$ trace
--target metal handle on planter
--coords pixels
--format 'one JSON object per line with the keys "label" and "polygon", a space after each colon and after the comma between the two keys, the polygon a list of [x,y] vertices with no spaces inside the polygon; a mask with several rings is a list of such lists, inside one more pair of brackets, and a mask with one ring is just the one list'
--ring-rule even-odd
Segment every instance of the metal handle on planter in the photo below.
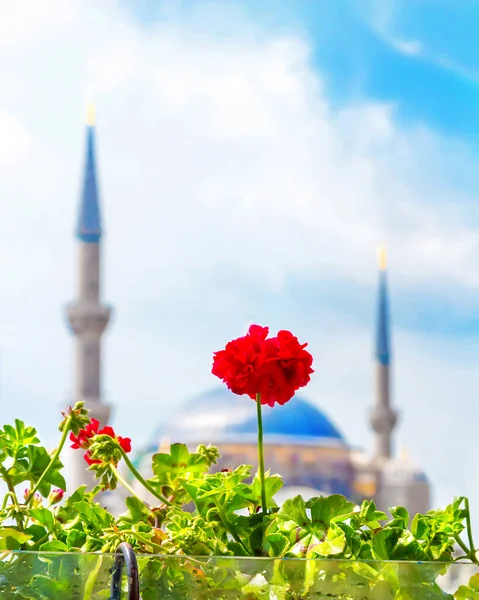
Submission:
{"label": "metal handle on planter", "polygon": [[131,545],[123,541],[118,547],[117,551],[120,552],[116,557],[112,571],[111,592],[110,600],[121,600],[121,587],[123,571],[125,565],[128,584],[127,600],[140,600],[139,585],[139,571],[136,556]]}

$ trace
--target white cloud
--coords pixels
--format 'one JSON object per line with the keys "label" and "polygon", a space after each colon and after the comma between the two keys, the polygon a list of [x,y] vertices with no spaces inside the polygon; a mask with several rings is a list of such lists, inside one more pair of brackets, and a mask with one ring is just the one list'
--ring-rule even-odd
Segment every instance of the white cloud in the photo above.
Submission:
{"label": "white cloud", "polygon": [[407,55],[416,56],[420,55],[422,51],[422,45],[419,41],[415,40],[409,40],[398,38],[390,38],[390,43],[400,52]]}
{"label": "white cloud", "polygon": [[[450,57],[447,52],[430,51],[426,43],[418,39],[412,39],[398,32],[397,23],[401,5],[393,0],[365,0],[360,11],[365,17],[368,23],[379,37],[392,48],[399,53],[423,62],[428,63],[447,71],[459,78],[475,83],[479,83],[479,71],[473,69]],[[447,41],[444,47],[447,48]]]}
{"label": "white cloud", "polygon": [[31,137],[20,121],[5,112],[0,113],[0,161],[11,167],[14,163],[24,159],[31,147],[32,143]]}
{"label": "white cloud", "polygon": [[[7,152],[0,141],[2,291],[0,307],[4,417],[19,415],[44,423],[70,391],[71,351],[59,310],[74,295],[74,244],[72,239],[83,149],[81,115],[85,98],[95,95],[98,105],[98,152],[106,234],[106,295],[118,308],[106,345],[106,396],[118,405],[117,422],[144,440],[155,422],[186,396],[212,383],[209,373],[211,353],[257,314],[269,314],[254,293],[268,292],[276,305],[283,301],[282,282],[291,274],[324,281],[332,275],[367,285],[375,278],[375,247],[385,241],[390,248],[394,280],[398,286],[438,284],[479,289],[476,258],[479,247],[479,227],[469,217],[467,202],[459,203],[448,178],[450,155],[465,169],[473,162],[468,149],[419,125],[404,131],[394,122],[394,106],[366,103],[335,111],[324,92],[320,75],[313,70],[305,40],[250,30],[246,23],[227,36],[216,37],[171,15],[167,22],[144,31],[112,2],[96,3],[77,0],[49,0],[49,11],[42,10],[37,21],[22,30],[25,13],[13,15],[14,27],[0,22],[0,38],[10,26],[10,53],[0,54],[3,87],[0,126],[9,128]],[[423,430],[432,397],[440,406],[442,432],[454,418],[448,398],[474,386],[473,364],[463,355],[466,367],[451,361],[457,345],[438,353],[441,345],[402,334],[397,370],[398,400],[405,413],[404,438],[411,441],[413,455],[426,463],[441,491],[447,483],[426,443],[432,433]],[[369,440],[365,414],[372,396],[369,332],[336,321],[339,334],[317,332],[309,338],[318,357],[318,374],[309,394],[327,399],[326,409],[342,424],[350,440],[365,444]],[[295,311],[315,322],[315,307],[284,303],[284,321],[294,321]],[[455,482],[465,481],[464,469],[455,469]],[[454,434],[455,443],[467,444],[460,432]],[[475,441],[468,441],[467,451],[476,453]],[[136,421],[130,424],[133,405]]]}

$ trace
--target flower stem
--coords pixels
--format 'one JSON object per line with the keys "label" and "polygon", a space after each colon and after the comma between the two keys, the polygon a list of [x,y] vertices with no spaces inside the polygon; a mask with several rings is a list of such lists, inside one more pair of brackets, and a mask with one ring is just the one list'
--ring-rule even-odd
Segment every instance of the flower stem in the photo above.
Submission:
{"label": "flower stem", "polygon": [[3,467],[0,471],[4,480],[7,484],[9,491],[5,495],[2,507],[2,511],[6,509],[8,499],[11,499],[12,505],[15,509],[15,519],[17,523],[19,530],[23,531],[24,527],[23,523],[23,519],[21,515],[18,511],[19,505],[13,484],[5,469]]}
{"label": "flower stem", "polygon": [[475,561],[471,558],[471,554],[470,551],[462,540],[459,535],[455,535],[454,538],[456,542],[462,550],[466,553],[467,557],[468,558],[473,562]]}
{"label": "flower stem", "polygon": [[59,444],[53,455],[50,460],[50,462],[37,481],[34,487],[30,491],[28,496],[25,502],[26,505],[29,505],[44,479],[58,459],[62,450],[64,446],[68,435],[70,431],[70,427],[72,418],[70,415],[66,421],[64,427],[62,436]]}
{"label": "flower stem", "polygon": [[110,467],[112,471],[117,479],[130,493],[133,496],[139,500],[143,503],[143,501],[129,484],[121,475],[118,470],[114,465],[110,465]]}
{"label": "flower stem", "polygon": [[9,499],[11,500],[13,505],[18,508],[18,502],[16,498],[16,495],[11,491],[9,491],[5,494],[2,507],[2,511],[6,509],[7,503]]}
{"label": "flower stem", "polygon": [[121,447],[121,452],[126,464],[131,472],[136,478],[149,492],[163,503],[169,507],[173,504],[160,493],[155,490],[142,476],[134,466],[123,449]]}
{"label": "flower stem", "polygon": [[265,481],[264,454],[263,445],[263,430],[262,415],[261,394],[257,392],[256,397],[257,410],[258,432],[258,457],[261,488],[262,510],[265,515],[267,512],[266,492]]}
{"label": "flower stem", "polygon": [[476,552],[473,539],[472,532],[471,519],[469,502],[469,498],[464,498],[466,513],[466,524],[470,553],[471,560],[477,564],[478,560],[476,556]]}

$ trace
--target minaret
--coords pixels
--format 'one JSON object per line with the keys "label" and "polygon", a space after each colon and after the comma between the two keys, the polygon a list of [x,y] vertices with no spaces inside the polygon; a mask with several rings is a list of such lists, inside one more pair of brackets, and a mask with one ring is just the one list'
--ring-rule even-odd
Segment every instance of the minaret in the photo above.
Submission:
{"label": "minaret", "polygon": [[[86,157],[84,166],[83,183],[76,235],[78,247],[77,299],[67,307],[67,318],[75,339],[76,352],[75,365],[75,386],[74,401],[84,401],[86,406],[90,411],[90,417],[99,420],[101,427],[106,424],[110,415],[110,407],[102,403],[101,366],[101,344],[102,336],[110,320],[111,309],[101,303],[101,240],[102,234],[95,154],[95,110],[92,104],[87,108],[86,131]],[[73,459],[70,485],[78,486],[85,483],[90,484],[92,480],[87,471],[82,452],[77,450]]]}
{"label": "minaret", "polygon": [[392,457],[392,433],[397,421],[397,413],[391,408],[390,393],[390,360],[391,356],[390,345],[390,333],[388,297],[386,267],[387,269],[387,256],[385,248],[381,248],[378,253],[379,271],[379,296],[376,347],[375,355],[376,363],[376,402],[371,414],[371,423],[376,436],[375,457],[380,463]]}

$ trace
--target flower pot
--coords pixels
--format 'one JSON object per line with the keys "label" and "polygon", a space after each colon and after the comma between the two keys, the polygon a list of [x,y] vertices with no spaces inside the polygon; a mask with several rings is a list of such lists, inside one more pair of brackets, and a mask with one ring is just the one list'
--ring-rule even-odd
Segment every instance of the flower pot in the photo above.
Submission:
{"label": "flower pot", "polygon": [[[325,560],[139,555],[138,560],[141,600],[308,600],[324,598],[340,600],[451,600],[461,585],[467,586],[472,576],[479,572],[474,565],[457,563],[431,563]],[[0,564],[0,599],[6,600],[139,600],[135,557],[128,547],[121,547],[123,554],[43,553],[14,552],[3,554]],[[462,589],[459,598],[474,600],[479,597],[479,592],[471,587],[469,593]]]}
{"label": "flower pot", "polygon": [[119,600],[123,598],[130,600],[140,600],[139,589],[138,567],[135,555],[129,544],[120,544],[117,554],[86,553],[24,552],[4,552],[0,561],[0,599],[5,600],[96,600]]}
{"label": "flower pot", "polygon": [[[330,600],[439,600],[452,599],[459,586],[469,584],[471,576],[479,572],[478,568],[467,564],[423,563],[332,560],[213,557],[139,556],[141,600],[308,600],[324,598]],[[479,590],[476,596],[463,596],[469,600],[479,600]]]}

